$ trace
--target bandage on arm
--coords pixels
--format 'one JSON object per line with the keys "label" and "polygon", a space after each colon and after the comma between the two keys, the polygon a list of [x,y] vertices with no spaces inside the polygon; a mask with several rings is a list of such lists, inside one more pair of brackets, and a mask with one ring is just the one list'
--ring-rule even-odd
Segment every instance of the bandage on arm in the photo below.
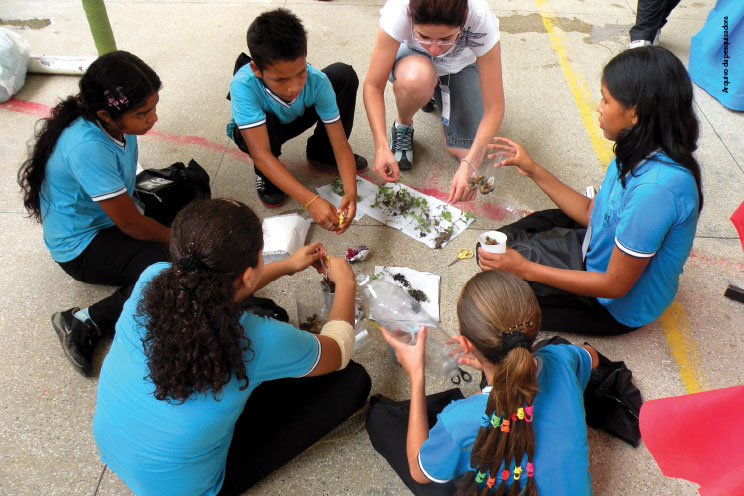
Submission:
{"label": "bandage on arm", "polygon": [[341,355],[341,365],[338,370],[345,368],[350,361],[354,346],[354,331],[352,326],[348,322],[341,320],[334,320],[326,322],[319,335],[325,336],[334,340],[338,344]]}

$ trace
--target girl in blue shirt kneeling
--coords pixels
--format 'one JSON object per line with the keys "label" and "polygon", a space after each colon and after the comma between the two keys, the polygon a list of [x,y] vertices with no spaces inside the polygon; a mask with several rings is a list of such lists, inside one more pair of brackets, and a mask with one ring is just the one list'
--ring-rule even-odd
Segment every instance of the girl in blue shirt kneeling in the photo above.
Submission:
{"label": "girl in blue shirt kneeling", "polygon": [[591,493],[583,393],[592,369],[599,362],[596,352],[590,346],[546,345],[532,355],[531,348],[541,324],[541,312],[534,294],[526,282],[504,271],[487,271],[476,275],[463,286],[457,305],[460,332],[459,343],[465,356],[459,361],[482,371],[488,383],[481,393],[465,398],[456,390],[426,397],[424,372],[425,328],[415,346],[405,344],[383,331],[386,340],[395,350],[398,361],[409,375],[411,386],[411,402],[393,402],[381,396],[374,396],[366,425],[373,447],[385,457],[407,486],[417,495],[535,494],[548,495],[586,495]]}
{"label": "girl in blue shirt kneeling", "polygon": [[84,375],[90,375],[93,351],[102,334],[111,331],[134,284],[143,270],[151,264],[168,259],[169,228],[140,213],[133,195],[138,155],[137,136],[146,134],[158,120],[156,109],[161,82],[157,74],[143,61],[129,52],[117,51],[99,57],[80,80],[80,92],[60,102],[43,122],[29,159],[21,167],[17,176],[24,195],[24,206],[32,218],[42,224],[44,241],[52,257],[68,275],[79,281],[95,284],[116,285],[122,287],[108,297],[85,308],[74,307],[52,315],[52,322],[66,356],[77,370]]}

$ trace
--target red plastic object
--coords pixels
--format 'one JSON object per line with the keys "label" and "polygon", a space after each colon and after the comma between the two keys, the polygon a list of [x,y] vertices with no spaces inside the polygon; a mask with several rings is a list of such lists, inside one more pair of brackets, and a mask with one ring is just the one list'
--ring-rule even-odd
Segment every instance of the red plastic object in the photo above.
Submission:
{"label": "red plastic object", "polygon": [[646,401],[640,410],[640,429],[643,440],[665,476],[685,479],[700,485],[700,496],[725,495],[744,495],[744,404],[744,386],[734,387],[675,397]]}
{"label": "red plastic object", "polygon": [[731,221],[735,227],[739,236],[742,246],[743,251],[744,249],[744,201],[734,212],[730,218]]}

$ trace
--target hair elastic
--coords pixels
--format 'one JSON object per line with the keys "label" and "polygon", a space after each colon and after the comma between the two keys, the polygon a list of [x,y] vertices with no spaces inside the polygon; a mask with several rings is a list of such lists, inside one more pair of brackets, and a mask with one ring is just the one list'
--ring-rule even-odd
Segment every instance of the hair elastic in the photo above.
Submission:
{"label": "hair elastic", "polygon": [[496,415],[495,412],[491,415],[490,421],[491,425],[495,428],[499,427],[501,423],[501,417]]}
{"label": "hair elastic", "polygon": [[524,408],[519,407],[517,411],[517,417],[519,420],[523,420],[525,417],[525,412]]}
{"label": "hair elastic", "polygon": [[513,413],[512,415],[511,413],[511,419],[513,422],[517,422],[518,418],[518,417],[517,413]]}
{"label": "hair elastic", "polygon": [[520,480],[519,479],[520,477],[522,472],[522,468],[521,465],[514,468],[514,478],[513,476],[514,481]]}
{"label": "hair elastic", "polygon": [[534,465],[530,462],[529,461],[526,465],[526,471],[527,477],[533,477],[534,473]]}
{"label": "hair elastic", "polygon": [[525,415],[526,413],[525,421],[529,423],[532,422],[533,416],[533,405],[529,405],[524,408]]}
{"label": "hair elastic", "polygon": [[488,427],[490,423],[490,419],[488,415],[485,413],[483,413],[481,417],[481,424],[480,422],[481,427]]}
{"label": "hair elastic", "polygon": [[504,419],[501,424],[501,432],[508,433],[510,430],[510,422],[508,419]]}
{"label": "hair elastic", "polygon": [[508,480],[510,472],[506,469],[504,469],[503,471],[502,469],[501,477],[504,482],[505,482]]}
{"label": "hair elastic", "polygon": [[488,477],[486,484],[486,486],[490,489],[494,486],[496,479],[495,475],[490,477]]}
{"label": "hair elastic", "polygon": [[188,272],[192,271],[199,270],[209,271],[209,267],[202,262],[197,256],[192,255],[188,255],[178,259],[178,266],[180,270]]}
{"label": "hair elastic", "polygon": [[476,476],[475,479],[476,483],[480,484],[481,483],[485,480],[486,476],[486,473],[485,473],[478,471]]}

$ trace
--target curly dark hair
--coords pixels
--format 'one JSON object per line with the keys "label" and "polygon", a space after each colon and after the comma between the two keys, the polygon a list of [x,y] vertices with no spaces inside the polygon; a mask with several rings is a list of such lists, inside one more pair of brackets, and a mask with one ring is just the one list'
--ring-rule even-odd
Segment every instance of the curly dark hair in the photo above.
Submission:
{"label": "curly dark hair", "polygon": [[172,224],[170,248],[173,265],[153,278],[145,288],[137,310],[137,319],[147,329],[143,342],[149,373],[147,377],[155,384],[154,398],[181,403],[194,395],[210,391],[216,400],[234,374],[244,390],[249,384],[244,362],[244,353],[251,352],[249,340],[239,322],[242,307],[234,300],[235,292],[234,283],[248,268],[257,266],[263,238],[261,224],[255,213],[245,205],[234,200],[214,199],[191,203],[179,213]]}

